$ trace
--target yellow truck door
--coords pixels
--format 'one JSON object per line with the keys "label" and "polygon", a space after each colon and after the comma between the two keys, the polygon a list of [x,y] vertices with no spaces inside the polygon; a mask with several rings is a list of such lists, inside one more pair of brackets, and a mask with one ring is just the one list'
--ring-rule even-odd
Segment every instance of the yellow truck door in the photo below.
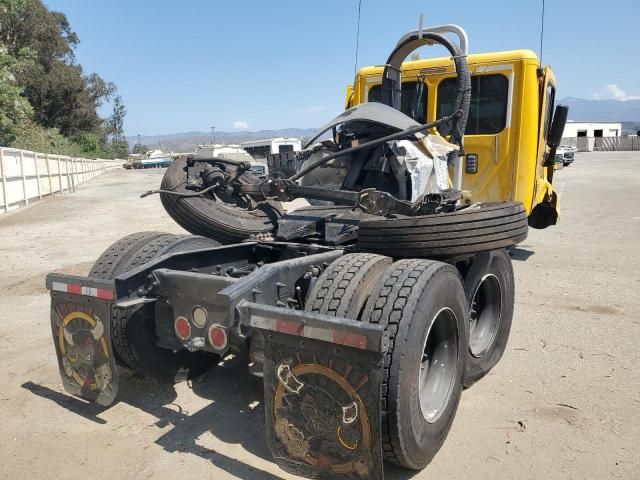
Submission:
{"label": "yellow truck door", "polygon": [[[465,134],[464,145],[466,156],[463,163],[463,176],[462,187],[465,202],[470,203],[477,201],[503,201],[512,199],[514,166],[510,149],[511,118],[514,90],[514,77],[513,64],[500,64],[478,65],[472,77],[472,89],[471,106]],[[455,95],[455,78],[449,77],[439,81],[435,94],[436,98],[435,119],[452,112]]]}
{"label": "yellow truck door", "polygon": [[546,169],[552,167],[544,167],[544,163],[548,152],[547,141],[547,137],[551,124],[554,106],[555,96],[555,76],[549,67],[544,67],[542,76],[539,76],[540,92],[540,110],[538,134],[538,146],[536,166],[536,177],[534,193],[534,204],[538,204],[543,202],[546,196],[551,194],[551,186],[548,182]]}

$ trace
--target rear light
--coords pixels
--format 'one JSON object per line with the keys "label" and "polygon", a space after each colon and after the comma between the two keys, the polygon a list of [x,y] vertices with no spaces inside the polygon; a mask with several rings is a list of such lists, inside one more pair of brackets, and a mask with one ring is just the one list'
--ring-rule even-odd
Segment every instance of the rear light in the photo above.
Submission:
{"label": "rear light", "polygon": [[189,339],[191,335],[191,326],[188,320],[184,316],[180,316],[176,318],[174,323],[174,327],[176,334],[180,339],[184,341]]}
{"label": "rear light", "polygon": [[214,324],[209,328],[208,335],[209,342],[213,348],[218,350],[222,350],[226,349],[228,342],[227,332],[223,327],[218,324]]}
{"label": "rear light", "polygon": [[199,328],[203,328],[206,326],[207,318],[207,311],[203,307],[199,306],[195,306],[192,311],[192,317],[194,325]]}

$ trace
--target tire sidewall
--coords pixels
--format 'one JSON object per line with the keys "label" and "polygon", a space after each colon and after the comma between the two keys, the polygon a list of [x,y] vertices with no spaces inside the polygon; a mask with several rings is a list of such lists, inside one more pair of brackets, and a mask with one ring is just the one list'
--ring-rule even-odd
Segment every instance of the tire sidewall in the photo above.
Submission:
{"label": "tire sidewall", "polygon": [[[177,223],[191,233],[213,238],[223,243],[232,243],[248,239],[253,235],[264,234],[270,234],[274,229],[274,217],[263,210],[258,209],[251,211],[237,207],[229,206],[211,199],[202,197],[180,198],[165,194],[160,194],[162,204],[166,211]],[[191,193],[186,188],[186,159],[177,159],[167,169],[163,177],[161,188],[183,193]]]}
{"label": "tire sidewall", "polygon": [[501,288],[501,304],[500,321],[497,332],[492,344],[484,355],[477,357],[472,355],[468,345],[466,349],[467,358],[464,384],[467,388],[486,375],[500,360],[506,348],[511,328],[514,308],[515,287],[513,269],[509,255],[505,249],[499,249],[477,255],[465,276],[464,286],[470,308],[475,293],[484,276],[490,274],[494,275],[498,278]]}
{"label": "tire sidewall", "polygon": [[[414,305],[411,321],[403,320],[399,327],[405,342],[404,346],[395,344],[395,348],[402,348],[404,353],[400,361],[391,365],[390,378],[392,384],[399,390],[390,396],[390,410],[398,412],[401,429],[405,433],[403,437],[405,442],[404,451],[407,461],[414,468],[424,468],[431,460],[444,442],[454,418],[460,399],[465,368],[469,324],[465,298],[458,273],[451,267],[440,274],[435,282],[429,285],[424,292],[416,292],[418,298],[410,298]],[[441,414],[433,423],[428,423],[422,414],[419,398],[419,382],[420,368],[425,340],[436,314],[443,308],[449,307],[455,315],[458,333],[457,346],[458,350],[456,372],[456,376],[451,387],[449,400]]]}

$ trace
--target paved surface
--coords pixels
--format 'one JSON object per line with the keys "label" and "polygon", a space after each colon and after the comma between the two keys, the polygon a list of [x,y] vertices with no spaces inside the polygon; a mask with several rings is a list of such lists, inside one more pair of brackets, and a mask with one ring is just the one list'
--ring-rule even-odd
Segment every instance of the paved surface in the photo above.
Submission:
{"label": "paved surface", "polygon": [[[640,324],[640,250],[640,154],[578,154],[575,164],[556,174],[562,202],[562,217],[557,227],[533,232],[516,253],[517,298],[513,330],[505,357],[489,376],[465,393],[448,440],[431,465],[418,474],[387,467],[387,479],[533,478],[560,479],[640,478],[639,364]],[[289,478],[270,461],[264,438],[261,384],[247,374],[241,359],[232,361],[195,383],[163,388],[136,377],[123,381],[121,401],[106,411],[65,395],[59,380],[50,333],[45,273],[54,270],[84,275],[98,255],[112,242],[130,232],[155,229],[181,232],[162,210],[157,196],[139,200],[137,194],[160,184],[160,171],[120,171],[102,176],[80,187],[76,194],[54,197],[0,219],[0,412],[0,478],[107,478],[262,479]]]}

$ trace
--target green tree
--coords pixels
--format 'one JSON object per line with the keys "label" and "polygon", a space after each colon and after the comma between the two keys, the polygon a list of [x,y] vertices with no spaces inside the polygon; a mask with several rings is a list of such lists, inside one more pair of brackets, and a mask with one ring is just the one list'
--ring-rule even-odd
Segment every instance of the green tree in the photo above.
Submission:
{"label": "green tree", "polygon": [[124,119],[126,116],[126,108],[123,103],[120,95],[117,95],[113,102],[113,111],[106,123],[107,133],[114,142],[124,141]]}
{"label": "green tree", "polygon": [[133,146],[132,150],[132,154],[143,154],[149,151],[149,147],[147,145],[139,144],[141,143],[137,143]]}
{"label": "green tree", "polygon": [[122,140],[120,141],[115,141],[111,142],[109,156],[110,158],[127,159],[128,156],[129,146],[128,142]]}
{"label": "green tree", "polygon": [[27,99],[23,96],[23,89],[17,84],[15,76],[24,66],[29,61],[25,56],[25,52],[22,52],[22,59],[18,59],[8,54],[8,51],[4,45],[0,43],[0,146],[6,146],[11,144],[16,138],[17,128],[19,124],[31,118],[33,111],[31,106]]}
{"label": "green tree", "polygon": [[[84,75],[82,67],[75,61],[74,50],[80,41],[63,13],[48,10],[42,0],[0,0],[0,144],[56,153],[78,152],[88,156],[105,156],[120,155],[126,142],[124,138],[124,120],[126,109],[120,97],[116,97],[116,86],[95,74]],[[96,109],[108,101],[113,101],[114,113],[105,121],[99,117]]]}

